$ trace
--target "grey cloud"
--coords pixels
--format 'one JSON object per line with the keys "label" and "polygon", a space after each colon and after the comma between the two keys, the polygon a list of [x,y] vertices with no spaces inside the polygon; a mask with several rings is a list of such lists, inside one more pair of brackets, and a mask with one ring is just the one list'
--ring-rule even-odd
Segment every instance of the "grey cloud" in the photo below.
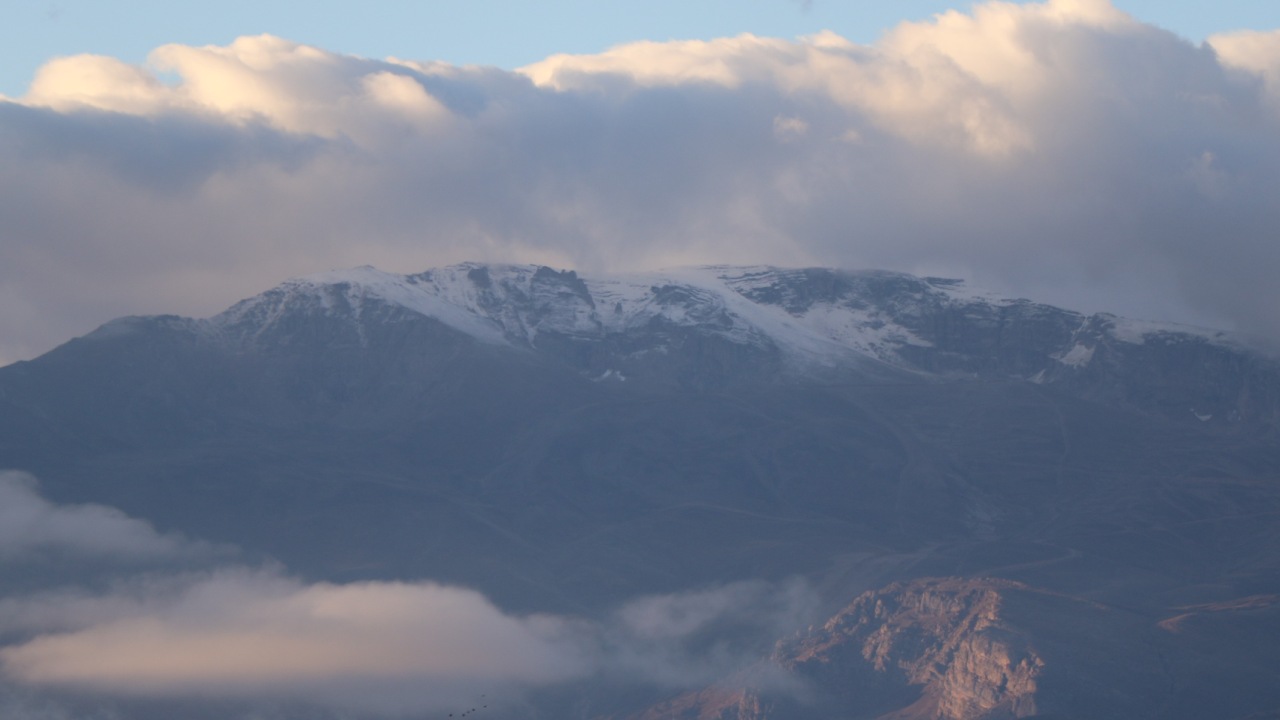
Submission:
{"label": "grey cloud", "polygon": [[99,505],[55,505],[40,496],[36,479],[24,472],[0,472],[0,562],[41,558],[53,554],[73,558],[90,558],[129,562],[157,561],[215,556],[226,551],[204,543],[189,541],[177,535],[161,535],[147,522],[127,516],[117,509]]}
{"label": "grey cloud", "polygon": [[817,593],[800,579],[778,584],[760,581],[745,581],[711,588],[635,599],[620,608],[605,629],[605,675],[646,679],[649,683],[682,688],[711,684],[766,656],[776,640],[816,621],[819,609]]}
{"label": "grey cloud", "polygon": [[[593,680],[683,688],[713,680],[764,656],[773,640],[811,619],[814,594],[803,584],[740,583],[637,599],[603,620],[508,614],[475,590],[425,582],[305,583],[272,566],[257,569],[239,565],[209,566],[210,545],[158,534],[149,525],[106,506],[54,504],[41,498],[31,474],[0,473],[0,560],[40,560],[47,588],[0,595],[0,708],[23,720],[123,716],[160,717],[200,698],[216,698],[215,717],[253,717],[277,707],[281,717],[339,717],[349,713],[396,717],[415,712],[456,710],[484,695],[495,706],[517,706],[526,692]],[[69,581],[57,568],[85,558],[110,560],[111,574],[92,580],[81,573]],[[170,560],[170,565],[137,566],[138,561]]]}
{"label": "grey cloud", "polygon": [[[0,708],[14,718],[166,717],[199,700],[217,717],[343,717],[346,712],[384,717],[464,707],[483,695],[495,706],[517,707],[527,692],[602,680],[610,684],[687,688],[707,683],[762,659],[775,639],[814,620],[817,594],[799,580],[780,584],[752,581],[635,599],[602,619],[507,613],[476,591],[428,582],[311,583],[289,576],[283,568],[221,564],[208,544],[157,534],[150,525],[103,505],[57,505],[42,498],[31,475],[0,473],[0,561],[40,559],[41,574],[0,594]],[[77,569],[84,558],[111,560],[112,575],[104,578],[57,572],[62,565]],[[168,565],[136,565],[160,559]]]}
{"label": "grey cloud", "polygon": [[101,58],[71,59],[105,79],[86,90],[53,66],[22,102],[0,105],[0,198],[5,262],[0,269],[0,359],[28,356],[117,315],[153,312],[211,314],[290,275],[369,263],[401,273],[465,259],[537,262],[597,271],[709,262],[841,265],[960,275],[996,290],[1085,309],[1220,325],[1280,338],[1280,297],[1269,280],[1280,267],[1280,246],[1271,240],[1280,212],[1272,201],[1280,174],[1280,127],[1273,66],[1280,37],[1256,35],[1199,46],[1125,16],[1101,0],[1056,0],[1039,4],[994,4],[897,28],[874,46],[857,46],[829,33],[793,42],[747,36],[704,42],[637,43],[594,56],[557,56],[518,72],[347,57],[270,38],[246,38],[224,49],[164,48],[154,61],[180,80],[164,86],[148,70]]}
{"label": "grey cloud", "polygon": [[[304,584],[274,573],[233,568],[202,576],[189,576],[162,589],[121,586],[114,593],[62,603],[64,630],[41,633],[0,650],[0,662],[10,680],[38,686],[87,690],[128,697],[213,697],[223,699],[286,699],[324,708],[343,708],[388,715],[458,706],[488,692],[497,700],[521,688],[545,685],[582,676],[589,667],[573,621],[542,616],[507,616],[474,591],[425,583]],[[39,613],[30,607],[19,616],[34,617]]]}
{"label": "grey cloud", "polygon": [[26,162],[82,167],[155,195],[173,197],[197,191],[202,183],[217,173],[233,173],[240,167],[267,162],[289,171],[299,171],[318,147],[317,140],[304,136],[287,136],[256,125],[234,128],[197,117],[170,115],[150,118],[90,109],[67,112],[0,102],[0,123],[7,131],[0,151]]}
{"label": "grey cloud", "polygon": [[711,681],[762,657],[772,639],[793,629],[812,610],[809,589],[796,583],[781,588],[762,583],[743,583],[708,590],[636,600],[603,624],[565,617],[506,614],[475,591],[427,583],[366,582],[344,585],[306,584],[273,571],[230,568],[214,572],[122,581],[108,593],[62,592],[0,601],[5,618],[0,633],[21,638],[0,649],[0,667],[10,682],[40,689],[87,692],[134,701],[204,697],[257,709],[283,703],[322,712],[358,712],[390,717],[463,707],[483,696],[496,708],[518,702],[523,692],[591,679],[685,688]]}

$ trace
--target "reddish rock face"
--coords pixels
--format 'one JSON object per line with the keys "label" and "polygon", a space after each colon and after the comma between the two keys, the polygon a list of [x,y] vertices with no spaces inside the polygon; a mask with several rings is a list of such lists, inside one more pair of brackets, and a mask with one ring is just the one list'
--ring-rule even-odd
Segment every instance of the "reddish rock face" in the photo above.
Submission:
{"label": "reddish rock face", "polygon": [[[1023,585],[1006,581],[945,579],[893,585],[883,590],[865,594],[818,629],[779,645],[774,659],[800,675],[823,677],[835,685],[842,684],[833,671],[842,666],[850,676],[869,675],[872,683],[892,687],[919,687],[921,695],[910,714],[955,720],[1005,716],[1017,718],[1035,715],[1036,679],[1045,665],[1027,637],[1001,617],[1002,592],[1027,590]],[[851,684],[844,694],[856,705],[858,689]]]}
{"label": "reddish rock face", "polygon": [[[949,578],[897,584],[861,596],[825,623],[779,642],[769,661],[719,686],[679,697],[636,716],[636,720],[655,720],[672,717],[693,720],[763,720],[798,717],[881,717],[888,719],[989,720],[1035,716],[1037,680],[1045,665],[1026,635],[1001,617],[1004,595],[1010,592],[1035,593],[1022,584],[998,580],[968,580]],[[767,680],[765,667],[781,668],[793,681],[788,688]]]}
{"label": "reddish rock face", "polygon": [[[1017,718],[1198,718],[1218,707],[1223,718],[1246,717],[1234,708],[1273,702],[1280,698],[1234,697],[1225,688],[1255,686],[1258,680],[1222,664],[1223,652],[1246,653],[1264,667],[1269,659],[1265,638],[1276,626],[1276,608],[1255,598],[1215,608],[1187,608],[1170,623],[1143,614],[1000,579],[931,578],[891,585],[862,595],[824,623],[780,641],[769,659],[706,690],[685,694],[635,716],[633,720],[832,720],[1013,720]],[[1223,632],[1223,627],[1238,627],[1240,616],[1225,625],[1213,625],[1229,612],[1264,613],[1249,620],[1261,635],[1252,645]]]}

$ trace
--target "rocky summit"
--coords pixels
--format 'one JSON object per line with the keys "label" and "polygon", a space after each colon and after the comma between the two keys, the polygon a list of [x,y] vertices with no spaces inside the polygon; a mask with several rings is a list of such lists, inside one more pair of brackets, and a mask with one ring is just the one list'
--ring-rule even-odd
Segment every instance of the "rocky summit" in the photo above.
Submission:
{"label": "rocky summit", "polygon": [[[725,637],[736,658],[720,676],[637,686],[615,676],[536,696],[511,717],[782,720],[826,718],[1248,718],[1280,711],[1280,655],[1270,641],[1280,629],[1280,362],[1247,339],[1209,330],[1078,312],[974,290],[961,281],[874,271],[721,266],[599,277],[542,267],[469,263],[406,276],[362,268],[294,279],[210,318],[135,317],[116,320],[35,360],[0,368],[0,466],[34,473],[52,502],[107,504],[171,532],[237,548],[314,580],[430,579],[476,588],[507,610],[603,619],[632,598],[744,583],[802,581],[814,594],[811,614],[796,626]],[[31,566],[0,581],[1,590],[21,587],[42,571]]]}

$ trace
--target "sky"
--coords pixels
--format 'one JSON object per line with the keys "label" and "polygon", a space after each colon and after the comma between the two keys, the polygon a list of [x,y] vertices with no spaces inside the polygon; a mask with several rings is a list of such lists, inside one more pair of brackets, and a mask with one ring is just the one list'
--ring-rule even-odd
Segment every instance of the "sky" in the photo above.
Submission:
{"label": "sky", "polygon": [[[950,13],[939,3],[719,2],[510,5],[497,3],[311,3],[305,16],[272,2],[107,3],[4,0],[0,113],[0,363],[30,358],[121,314],[209,315],[292,276],[368,264],[399,273],[467,260],[544,263],[595,274],[704,263],[762,263],[887,269],[956,277],[998,291],[1086,310],[1212,325],[1280,341],[1280,18],[1263,3],[1151,3],[1074,0],[966,5]],[[804,587],[745,584],[633,600],[605,619],[512,615],[473,591],[426,582],[316,583],[238,559],[236,550],[166,533],[110,507],[51,503],[31,476],[0,472],[0,573],[35,567],[75,579],[86,568],[109,575],[0,597],[0,717],[28,720],[111,717],[48,704],[84,693],[141,702],[217,694],[231,703],[309,702],[325,711],[305,718],[396,717],[470,703],[478,692],[509,693],[603,676],[697,683],[725,669],[689,650],[688,637],[726,618],[774,635],[811,610]]]}
{"label": "sky", "polygon": [[887,269],[962,277],[987,289],[1085,310],[1194,323],[1280,340],[1275,191],[1280,169],[1280,7],[1269,4],[1075,0],[966,4],[698,0],[680,3],[316,2],[304,13],[275,2],[112,3],[8,0],[0,36],[5,59],[0,94],[0,363],[28,359],[121,314],[209,315],[292,276],[366,264],[405,273],[463,260],[542,263],[589,272],[621,272],[700,263],[758,263]]}
{"label": "sky", "polygon": [[[971,3],[954,0],[898,0],[889,3],[858,0],[666,0],[602,2],[587,0],[555,0],[536,3],[507,0],[371,0],[356,6],[348,0],[314,0],[301,14],[296,3],[273,0],[193,0],[179,4],[154,0],[128,0],[106,3],[90,0],[5,0],[0,42],[6,60],[0,71],[0,95],[22,95],[38,67],[54,56],[87,53],[105,54],[140,63],[153,48],[168,43],[225,45],[239,36],[267,33],[345,53],[379,58],[391,56],[516,68],[555,53],[593,53],[630,41],[722,37],[744,33],[790,38],[830,29],[855,42],[869,44],[902,20],[921,20],[951,9],[967,9]],[[1252,0],[1119,0],[1116,7],[1198,43],[1213,33],[1244,28],[1280,28],[1280,4]]]}

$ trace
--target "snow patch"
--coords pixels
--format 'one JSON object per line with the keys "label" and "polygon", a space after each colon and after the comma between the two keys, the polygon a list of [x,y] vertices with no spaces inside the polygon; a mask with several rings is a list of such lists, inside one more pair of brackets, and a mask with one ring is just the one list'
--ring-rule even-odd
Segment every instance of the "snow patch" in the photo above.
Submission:
{"label": "snow patch", "polygon": [[439,321],[481,341],[491,343],[505,343],[501,328],[469,307],[450,302],[439,294],[412,281],[410,277],[385,272],[367,266],[348,270],[326,272],[289,280],[274,290],[242,303],[214,319],[222,324],[236,323],[256,314],[259,331],[272,325],[288,310],[301,304],[309,304],[330,313],[351,313],[358,318],[363,315],[369,302],[374,301],[404,308]]}
{"label": "snow patch", "polygon": [[1235,346],[1246,345],[1241,340],[1224,331],[1184,324],[1133,319],[1108,315],[1108,333],[1117,340],[1131,344],[1140,345],[1145,344],[1150,337],[1163,334],[1185,335],[1200,338],[1214,343]]}
{"label": "snow patch", "polygon": [[971,303],[981,303],[996,306],[1004,306],[1020,302],[986,289],[972,286],[964,280],[960,279],[929,277],[923,279],[931,288],[942,293],[953,301],[966,304]]}
{"label": "snow patch", "polygon": [[893,362],[897,359],[896,349],[904,345],[930,347],[931,343],[919,337],[907,328],[897,324],[887,315],[877,310],[865,309],[829,303],[818,303],[800,317],[807,328],[842,346],[884,361]]}
{"label": "snow patch", "polygon": [[[545,333],[593,340],[673,326],[691,328],[741,344],[775,348],[800,365],[837,366],[859,356],[903,367],[902,349],[932,345],[906,325],[946,306],[963,311],[1023,303],[970,287],[962,281],[875,271],[782,270],[778,268],[711,266],[586,277],[536,266],[465,263],[404,276],[367,267],[316,274],[287,281],[271,291],[242,302],[211,321],[211,327],[259,333],[299,306],[332,314],[350,314],[362,332],[360,320],[374,304],[397,306],[434,319],[485,343],[534,346]],[[1106,332],[1121,342],[1142,344],[1154,333],[1187,333],[1222,343],[1225,334],[1203,329],[1100,315],[1085,319],[1081,329],[1100,319]],[[1067,366],[1079,368],[1090,364],[1096,348],[1079,342],[1053,359]],[[810,277],[838,277],[847,290],[823,294],[823,284],[810,285]],[[619,371],[608,369],[598,380],[625,380]],[[664,352],[661,341],[645,351]],[[1042,372],[1030,380],[1045,382]]]}
{"label": "snow patch", "polygon": [[1095,351],[1095,347],[1088,347],[1080,343],[1076,343],[1070,350],[1063,354],[1054,357],[1058,362],[1071,367],[1080,368],[1088,365],[1092,359]]}

